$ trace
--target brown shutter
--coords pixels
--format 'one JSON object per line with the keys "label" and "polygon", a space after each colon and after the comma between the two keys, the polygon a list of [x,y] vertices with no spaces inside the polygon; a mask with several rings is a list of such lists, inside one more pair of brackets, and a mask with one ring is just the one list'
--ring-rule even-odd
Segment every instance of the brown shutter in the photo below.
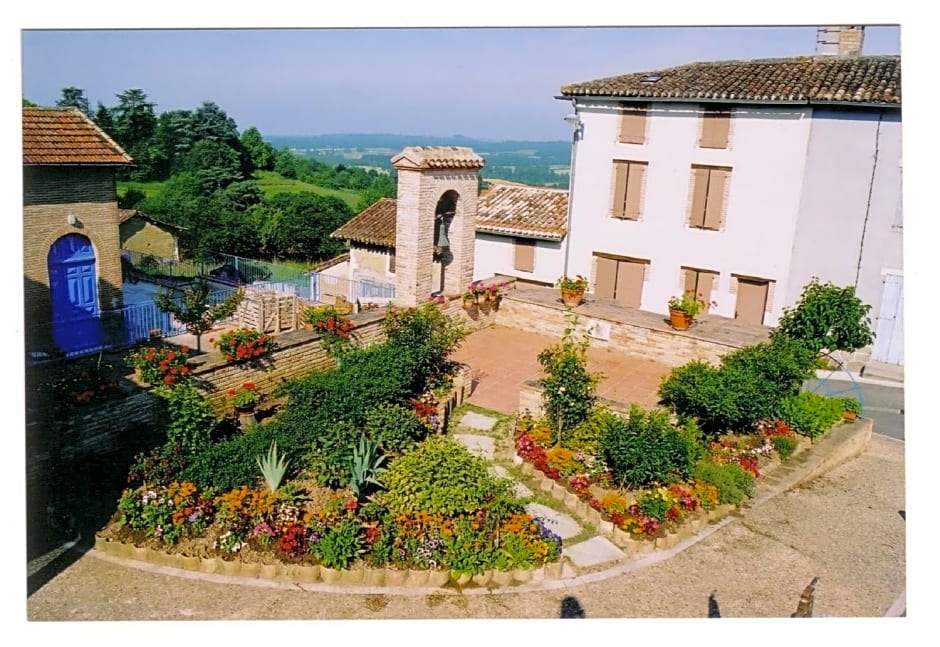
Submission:
{"label": "brown shutter", "polygon": [[534,272],[535,258],[536,241],[531,239],[522,239],[516,238],[514,241],[514,267],[517,271]]}
{"label": "brown shutter", "polygon": [[396,254],[395,249],[391,249],[389,254],[388,273],[396,273]]}
{"label": "brown shutter", "polygon": [[684,294],[690,290],[696,290],[698,281],[698,271],[684,267],[681,271],[683,278],[683,285],[682,289]]}
{"label": "brown shutter", "polygon": [[596,257],[596,274],[594,290],[595,296],[605,298],[614,299],[617,276],[617,261],[613,259],[602,257]]}
{"label": "brown shutter", "polygon": [[725,199],[724,201],[726,183],[729,175],[729,171],[722,169],[708,169],[709,176],[708,189],[703,224],[704,228],[718,230],[723,220],[722,216],[724,208]]}
{"label": "brown shutter", "polygon": [[715,148],[722,149],[728,147],[731,114],[729,110],[706,109],[703,115],[702,134],[700,142],[700,146],[704,148]]}
{"label": "brown shutter", "polygon": [[693,168],[693,194],[688,223],[694,227],[700,227],[704,224],[706,201],[708,190],[709,170],[705,168]]}
{"label": "brown shutter", "polygon": [[612,216],[622,218],[625,214],[625,208],[627,185],[627,179],[629,168],[628,162],[615,162],[614,167],[615,177],[615,181],[612,211]]}
{"label": "brown shutter", "polygon": [[647,109],[645,105],[643,106],[626,106],[622,107],[621,128],[619,139],[620,143],[644,144],[645,136],[647,113]]}
{"label": "brown shutter", "polygon": [[716,274],[709,272],[698,272],[698,284],[696,288],[697,294],[700,294],[702,299],[706,303],[705,310],[707,313],[710,308],[711,296],[716,278]]}
{"label": "brown shutter", "polygon": [[642,292],[647,263],[629,261],[622,261],[618,262],[616,289],[616,301],[623,306],[637,308],[641,305]]}
{"label": "brown shutter", "polygon": [[641,210],[641,198],[643,185],[646,172],[646,164],[634,162],[629,163],[629,171],[626,188],[626,197],[624,213],[624,217],[635,220],[639,218]]}

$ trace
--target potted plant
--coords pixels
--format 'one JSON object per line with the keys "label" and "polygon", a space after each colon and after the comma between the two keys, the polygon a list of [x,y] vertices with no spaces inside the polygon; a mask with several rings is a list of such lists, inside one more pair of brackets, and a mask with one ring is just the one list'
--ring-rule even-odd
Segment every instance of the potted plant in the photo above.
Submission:
{"label": "potted plant", "polygon": [[256,385],[252,382],[247,382],[237,389],[229,389],[228,394],[231,398],[232,404],[235,410],[240,413],[254,411],[255,407],[260,401],[261,397],[257,390]]}
{"label": "potted plant", "polygon": [[844,419],[850,421],[857,419],[861,414],[862,407],[860,402],[856,399],[852,397],[845,397],[840,399],[843,405],[844,411]]}
{"label": "potted plant", "polygon": [[228,363],[240,363],[259,358],[272,349],[274,345],[272,338],[263,332],[250,328],[243,328],[223,333],[215,344]]}
{"label": "potted plant", "polygon": [[190,375],[191,370],[187,363],[189,349],[186,345],[179,348],[166,346],[148,346],[130,354],[125,357],[125,364],[135,369],[135,378],[140,382],[152,384],[165,384],[170,385]]}
{"label": "potted plant", "polygon": [[696,294],[694,290],[688,290],[678,297],[673,297],[669,299],[668,304],[670,315],[670,323],[673,328],[679,330],[687,330],[694,320],[696,316],[709,305],[713,306],[718,305],[714,302],[708,303],[703,299],[701,294]]}
{"label": "potted plant", "polygon": [[468,289],[472,294],[474,299],[477,304],[482,304],[486,301],[487,295],[487,288],[479,281],[474,281],[469,285]]}
{"label": "potted plant", "polygon": [[574,279],[565,275],[558,279],[557,284],[561,291],[562,300],[566,306],[573,307],[580,305],[583,299],[583,294],[588,288],[588,280],[579,274]]}
{"label": "potted plant", "polygon": [[476,296],[472,290],[469,289],[462,293],[463,307],[466,310],[471,310],[476,303]]}

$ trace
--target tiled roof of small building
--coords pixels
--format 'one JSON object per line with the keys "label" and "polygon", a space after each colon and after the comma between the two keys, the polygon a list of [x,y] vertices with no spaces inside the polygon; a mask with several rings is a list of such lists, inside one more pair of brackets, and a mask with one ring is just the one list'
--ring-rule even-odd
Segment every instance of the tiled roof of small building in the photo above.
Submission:
{"label": "tiled roof of small building", "polygon": [[396,224],[397,200],[389,198],[382,198],[361,212],[332,233],[330,238],[343,239],[363,243],[387,247],[394,247],[396,242]]}
{"label": "tiled roof of small building", "polygon": [[561,89],[563,96],[601,96],[646,99],[702,101],[714,100],[752,102],[836,102],[846,104],[879,104],[896,107],[901,104],[900,55],[854,56],[812,56],[759,60],[699,62],[658,70],[634,73],[565,85]]}
{"label": "tiled roof of small building", "polygon": [[[564,190],[538,187],[509,183],[496,183],[479,197],[476,227],[479,232],[554,240],[561,240],[566,232],[568,192]],[[330,237],[385,247],[394,247],[396,242],[396,226],[397,200],[383,197],[333,232]]]}
{"label": "tiled roof of small building", "polygon": [[76,108],[24,108],[22,110],[23,145],[23,164],[32,165],[128,165],[133,164],[132,158],[89,118]]}
{"label": "tiled roof of small building", "polygon": [[391,164],[397,168],[418,169],[449,169],[453,168],[474,169],[482,168],[485,163],[482,157],[476,154],[470,147],[407,147],[391,159]]}
{"label": "tiled roof of small building", "polygon": [[481,232],[556,240],[561,240],[566,232],[568,201],[568,190],[537,187],[508,183],[495,183],[479,197],[476,229]]}
{"label": "tiled roof of small building", "polygon": [[184,231],[189,228],[166,222],[143,213],[135,209],[124,209],[118,208],[118,220],[120,225],[134,217],[139,217],[152,223],[172,229]]}

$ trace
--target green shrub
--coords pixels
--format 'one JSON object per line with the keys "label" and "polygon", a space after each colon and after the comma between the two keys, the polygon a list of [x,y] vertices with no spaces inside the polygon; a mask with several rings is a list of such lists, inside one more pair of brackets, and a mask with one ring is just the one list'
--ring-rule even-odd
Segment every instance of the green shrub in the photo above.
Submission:
{"label": "green shrub", "polygon": [[770,438],[774,448],[782,460],[787,460],[795,451],[798,445],[798,440],[790,436],[774,436]]}
{"label": "green shrub", "polygon": [[856,398],[852,397],[842,397],[838,400],[842,403],[844,411],[854,412],[857,415],[861,415],[862,411],[862,406],[860,402]]}
{"label": "green shrub", "polygon": [[778,406],[775,417],[786,422],[797,433],[812,438],[819,436],[843,418],[844,412],[844,404],[840,398],[830,398],[813,393],[804,391],[783,400]]}
{"label": "green shrub", "polygon": [[188,455],[204,448],[208,444],[217,425],[217,420],[211,405],[191,383],[180,383],[172,387],[159,387],[153,391],[159,397],[163,407],[157,419],[165,420],[167,443],[179,445]]}
{"label": "green shrub", "polygon": [[434,386],[452,369],[453,363],[447,357],[458,348],[469,332],[461,320],[449,317],[433,304],[427,304],[417,308],[399,309],[389,308],[383,323],[386,339],[385,345],[411,365],[412,371],[409,389],[413,395],[417,395]]}
{"label": "green shrub", "polygon": [[814,276],[808,285],[804,286],[800,299],[794,308],[785,308],[774,333],[774,338],[787,338],[800,341],[817,353],[821,350],[851,352],[871,344],[874,338],[869,315],[870,307],[857,297],[853,286],[839,287],[830,282],[823,284]]}
{"label": "green shrub", "polygon": [[331,526],[319,540],[312,544],[310,549],[320,564],[328,568],[339,569],[348,568],[359,556],[363,551],[363,543],[361,535],[361,525],[353,520],[346,520],[336,525]]}
{"label": "green shrub", "polygon": [[703,432],[711,438],[729,430],[736,431],[744,430],[761,420],[772,417],[781,400],[798,392],[803,381],[813,375],[815,360],[813,352],[801,344],[788,339],[783,339],[768,343],[759,344],[737,350],[723,357],[719,368],[700,361],[694,361],[673,370],[659,387],[660,404],[671,408],[681,418],[697,418]]}
{"label": "green shrub", "polygon": [[368,436],[381,444],[384,450],[389,453],[400,453],[422,440],[428,435],[429,430],[426,425],[412,408],[396,404],[385,404],[374,407],[366,413],[365,430]]}
{"label": "green shrub", "polygon": [[323,428],[321,433],[315,438],[306,457],[308,467],[318,484],[331,487],[341,487],[347,484],[354,459],[354,454],[361,432],[354,424],[341,420],[327,427]]}
{"label": "green shrub", "polygon": [[447,516],[473,512],[484,507],[498,495],[503,485],[499,480],[489,475],[486,461],[470,453],[466,448],[450,438],[439,436],[431,436],[392,461],[385,475],[387,490],[383,496],[389,510],[394,514],[422,512]]}
{"label": "green shrub", "polygon": [[627,418],[620,423],[607,426],[600,442],[603,457],[617,483],[627,487],[641,487],[653,484],[663,484],[685,479],[691,470],[701,450],[688,432],[681,432],[671,425],[668,414],[664,411],[646,411],[634,404]]}
{"label": "green shrub", "polygon": [[134,488],[140,485],[167,485],[173,481],[179,480],[179,475],[187,464],[187,454],[179,444],[167,443],[153,449],[148,453],[141,452],[134,455],[128,474],[127,483],[130,487]]}
{"label": "green shrub", "polygon": [[706,460],[701,460],[696,464],[693,476],[696,480],[700,480],[717,488],[718,492],[719,502],[723,504],[729,503],[737,505],[750,495],[754,480],[754,476],[736,463],[721,464]]}
{"label": "green shrub", "polygon": [[600,440],[607,428],[622,423],[622,418],[604,407],[599,406],[593,408],[587,418],[564,435],[564,446],[569,449],[594,456],[599,456],[601,452],[600,447]]}
{"label": "green shrub", "polygon": [[586,354],[588,346],[588,340],[576,338],[576,321],[572,321],[566,329],[560,343],[549,347],[540,352],[537,358],[544,374],[539,383],[543,390],[542,397],[545,411],[554,433],[558,434],[559,425],[562,431],[562,445],[564,434],[587,419],[596,400],[596,387],[600,376],[588,371]]}
{"label": "green shrub", "polygon": [[201,488],[211,487],[224,491],[245,485],[254,486],[260,479],[256,457],[267,453],[272,443],[277,442],[285,460],[290,460],[292,465],[298,465],[298,449],[296,445],[285,441],[276,425],[258,425],[248,433],[240,434],[209,444],[201,450],[193,454],[189,462],[181,473],[181,478],[191,481]]}

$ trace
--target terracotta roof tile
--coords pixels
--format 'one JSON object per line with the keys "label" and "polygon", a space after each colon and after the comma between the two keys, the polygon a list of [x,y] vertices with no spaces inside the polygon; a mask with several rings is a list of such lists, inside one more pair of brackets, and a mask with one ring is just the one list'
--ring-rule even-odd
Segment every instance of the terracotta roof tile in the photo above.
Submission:
{"label": "terracotta roof tile", "polygon": [[330,238],[344,239],[364,243],[394,248],[396,240],[396,226],[397,200],[389,198],[382,198],[361,212],[332,233]]}
{"label": "terracotta roof tile", "polygon": [[76,108],[22,108],[23,143],[23,163],[29,165],[133,165],[133,159],[89,118]]}
{"label": "terracotta roof tile", "polygon": [[[568,194],[566,190],[537,187],[510,183],[496,183],[479,197],[476,227],[480,232],[555,240],[561,240],[566,232]],[[330,237],[386,247],[395,247],[396,238],[397,200],[383,197],[332,233]]]}
{"label": "terracotta roof tile", "polygon": [[854,57],[822,56],[735,61],[698,62],[654,71],[634,73],[565,85],[561,90],[563,96],[600,96],[694,101],[723,100],[750,102],[828,102],[878,104],[901,106],[900,55],[879,55]]}
{"label": "terracotta roof tile", "polygon": [[508,183],[494,183],[492,187],[480,196],[478,203],[478,212],[476,224],[477,231],[524,237],[533,237],[554,240],[561,240],[566,232],[568,201],[568,190],[537,187]]}
{"label": "terracotta roof tile", "polygon": [[478,169],[484,167],[485,161],[470,148],[466,147],[406,147],[403,151],[391,159],[391,164],[397,168],[416,169],[448,169],[455,168]]}

